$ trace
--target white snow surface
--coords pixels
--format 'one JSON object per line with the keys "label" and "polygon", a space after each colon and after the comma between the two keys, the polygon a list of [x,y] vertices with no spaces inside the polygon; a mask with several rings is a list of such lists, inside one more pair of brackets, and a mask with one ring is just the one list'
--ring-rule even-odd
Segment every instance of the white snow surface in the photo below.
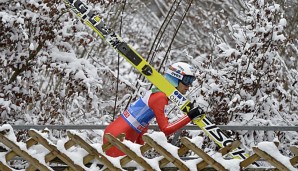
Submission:
{"label": "white snow surface", "polygon": [[298,169],[294,168],[291,164],[289,160],[290,160],[290,158],[286,156],[283,156],[279,151],[278,147],[276,147],[276,145],[272,142],[261,142],[256,146],[260,149],[264,151],[273,157],[278,161],[280,162],[284,165],[290,170],[293,171],[297,171]]}

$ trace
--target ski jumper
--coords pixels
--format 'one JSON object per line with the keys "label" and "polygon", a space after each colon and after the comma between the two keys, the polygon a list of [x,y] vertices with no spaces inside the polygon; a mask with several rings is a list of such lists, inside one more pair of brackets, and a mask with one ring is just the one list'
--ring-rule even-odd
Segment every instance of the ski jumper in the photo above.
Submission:
{"label": "ski jumper", "polygon": [[[113,122],[108,125],[104,131],[104,135],[109,133],[115,137],[122,133],[126,134],[125,135],[125,139],[140,144],[144,144],[144,141],[142,139],[142,135],[147,132],[150,121],[155,117],[159,127],[162,132],[167,136],[168,136],[175,132],[187,124],[192,120],[186,115],[182,117],[173,123],[169,123],[168,119],[165,115],[165,106],[168,105],[168,98],[164,93],[159,91],[154,93],[148,90],[143,98],[139,98],[138,100],[131,104],[131,106],[126,110]],[[106,151],[106,154],[113,157],[116,157],[126,155],[122,151],[115,147],[112,147]],[[108,142],[105,138],[102,139],[104,144]]]}

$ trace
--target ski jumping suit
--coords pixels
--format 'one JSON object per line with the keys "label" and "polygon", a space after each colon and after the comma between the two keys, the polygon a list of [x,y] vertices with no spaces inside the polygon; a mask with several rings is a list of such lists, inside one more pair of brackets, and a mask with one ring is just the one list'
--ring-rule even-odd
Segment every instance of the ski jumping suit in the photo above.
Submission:
{"label": "ski jumping suit", "polygon": [[[167,137],[190,122],[192,120],[186,115],[172,123],[168,123],[168,119],[165,115],[164,110],[165,112],[165,106],[168,105],[168,98],[164,93],[159,91],[152,94],[151,90],[146,93],[144,97],[139,99],[130,105],[131,106],[120,115],[116,120],[106,127],[105,132],[104,130],[104,135],[109,133],[115,137],[122,133],[126,134],[125,135],[125,139],[140,144],[144,144],[144,141],[142,139],[142,135],[147,132],[150,121],[155,117],[157,122],[160,129]],[[113,157],[116,157],[125,155],[123,152],[115,147],[113,147],[106,151],[106,154]],[[104,144],[108,142],[105,138],[102,139]]]}

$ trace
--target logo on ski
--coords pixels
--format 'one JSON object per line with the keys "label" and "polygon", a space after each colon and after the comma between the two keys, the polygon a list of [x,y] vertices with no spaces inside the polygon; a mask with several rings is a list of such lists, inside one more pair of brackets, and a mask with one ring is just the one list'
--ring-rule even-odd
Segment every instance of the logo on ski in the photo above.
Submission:
{"label": "logo on ski", "polygon": [[[233,142],[233,139],[229,138],[220,128],[211,122],[210,121],[208,118],[204,117],[202,120],[203,123],[205,124],[201,129],[209,133],[209,136],[214,140],[221,146],[226,146]],[[245,151],[239,147],[233,151],[232,152],[231,154],[234,156],[236,156],[240,157],[240,159],[247,159]]]}

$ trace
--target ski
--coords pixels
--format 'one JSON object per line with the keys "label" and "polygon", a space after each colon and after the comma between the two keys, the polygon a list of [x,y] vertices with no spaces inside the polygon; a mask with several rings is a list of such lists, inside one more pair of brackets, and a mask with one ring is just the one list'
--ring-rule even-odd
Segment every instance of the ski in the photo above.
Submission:
{"label": "ski", "polygon": [[[123,57],[135,68],[140,72],[154,85],[160,90],[165,93],[168,98],[178,107],[184,112],[189,112],[191,104],[189,100],[183,95],[173,86],[157,71],[139,54],[128,44],[110,28],[105,24],[99,16],[94,14],[90,8],[84,3],[80,0],[63,0],[68,8],[70,8],[80,19],[94,31],[107,43],[119,53]],[[211,121],[206,115],[202,115],[201,117],[193,121],[196,125],[200,127],[213,141],[221,147],[224,147],[235,141],[226,134],[217,126],[213,123]],[[245,153],[245,150],[239,147],[229,153],[233,158],[242,159],[246,159],[249,155]]]}

